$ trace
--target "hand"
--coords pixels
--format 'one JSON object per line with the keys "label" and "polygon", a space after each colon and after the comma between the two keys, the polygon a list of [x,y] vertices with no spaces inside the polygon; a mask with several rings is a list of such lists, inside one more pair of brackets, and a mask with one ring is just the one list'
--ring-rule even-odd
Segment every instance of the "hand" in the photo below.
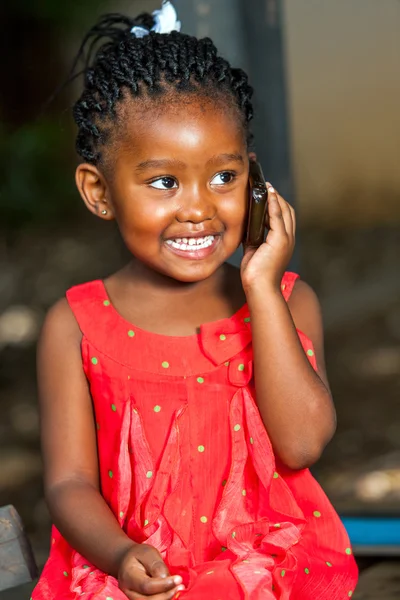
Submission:
{"label": "hand", "polygon": [[266,241],[258,248],[245,248],[244,255],[241,265],[241,275],[243,287],[246,293],[262,285],[266,285],[280,290],[281,279],[294,251],[296,222],[294,209],[275,191],[271,184],[267,183],[268,193],[266,225],[269,229]]}
{"label": "hand", "polygon": [[171,600],[179,590],[184,589],[181,576],[170,576],[168,569],[163,560],[159,552],[152,546],[145,544],[136,544],[128,550],[123,557],[120,566],[118,576],[119,587],[130,600],[142,599],[150,597],[153,600]]}

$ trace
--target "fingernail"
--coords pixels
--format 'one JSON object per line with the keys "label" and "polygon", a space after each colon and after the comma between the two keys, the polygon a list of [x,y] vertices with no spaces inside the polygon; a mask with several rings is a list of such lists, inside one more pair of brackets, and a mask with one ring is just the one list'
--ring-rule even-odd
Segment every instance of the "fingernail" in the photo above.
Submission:
{"label": "fingernail", "polygon": [[174,576],[173,579],[173,581],[175,585],[178,585],[182,584],[182,580],[183,581],[181,576]]}
{"label": "fingernail", "polygon": [[275,191],[274,187],[271,185],[268,187],[268,190],[269,192],[274,193]]}
{"label": "fingernail", "polygon": [[183,585],[179,585],[176,589],[176,591],[183,591],[185,588],[185,586]]}

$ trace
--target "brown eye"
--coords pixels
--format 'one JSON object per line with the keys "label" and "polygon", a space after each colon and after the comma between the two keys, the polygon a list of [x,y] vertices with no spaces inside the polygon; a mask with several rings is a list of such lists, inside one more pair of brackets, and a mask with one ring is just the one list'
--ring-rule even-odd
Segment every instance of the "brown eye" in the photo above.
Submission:
{"label": "brown eye", "polygon": [[225,171],[219,173],[215,175],[211,181],[212,186],[213,185],[218,185],[216,186],[225,185],[231,183],[234,179],[235,178],[235,174],[229,171]]}
{"label": "brown eye", "polygon": [[154,188],[163,190],[177,188],[177,183],[175,179],[171,177],[162,177],[150,183],[149,185]]}

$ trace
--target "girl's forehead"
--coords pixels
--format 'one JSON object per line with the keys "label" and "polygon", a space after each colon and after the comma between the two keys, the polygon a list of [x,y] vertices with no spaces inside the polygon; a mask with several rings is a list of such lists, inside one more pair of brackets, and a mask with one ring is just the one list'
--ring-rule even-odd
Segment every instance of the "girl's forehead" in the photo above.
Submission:
{"label": "girl's forehead", "polygon": [[125,108],[123,118],[119,118],[122,131],[122,149],[130,148],[136,153],[147,152],[151,150],[179,152],[194,151],[204,151],[208,148],[211,152],[215,152],[218,148],[235,147],[239,148],[245,145],[245,134],[237,112],[228,102],[225,106],[220,102],[212,102],[211,100],[194,97],[188,100],[183,98],[181,102],[177,99],[171,102],[161,102],[141,104],[134,101]]}

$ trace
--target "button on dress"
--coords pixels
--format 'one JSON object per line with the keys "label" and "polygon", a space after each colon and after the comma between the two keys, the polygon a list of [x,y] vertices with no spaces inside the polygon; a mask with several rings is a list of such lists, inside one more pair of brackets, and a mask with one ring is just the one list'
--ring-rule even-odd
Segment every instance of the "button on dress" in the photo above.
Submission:
{"label": "button on dress", "polygon": [[[357,582],[357,570],[347,534],[336,512],[309,470],[292,471],[276,459],[258,410],[254,386],[251,322],[247,304],[231,317],[202,325],[198,334],[182,337],[161,335],[145,331],[126,321],[110,303],[103,281],[97,280],[69,289],[67,299],[82,332],[82,361],[89,383],[95,414],[102,495],[127,535],[137,542],[146,542],[159,550],[171,572],[182,576],[186,589],[175,596],[181,600],[343,600],[352,596]],[[32,596],[34,600],[71,599],[126,600],[115,578],[102,572],[69,546],[57,530],[53,528],[50,556]],[[312,342],[299,330],[299,338],[311,365],[317,368]],[[298,275],[287,272],[282,281],[282,295],[288,300]]]}

